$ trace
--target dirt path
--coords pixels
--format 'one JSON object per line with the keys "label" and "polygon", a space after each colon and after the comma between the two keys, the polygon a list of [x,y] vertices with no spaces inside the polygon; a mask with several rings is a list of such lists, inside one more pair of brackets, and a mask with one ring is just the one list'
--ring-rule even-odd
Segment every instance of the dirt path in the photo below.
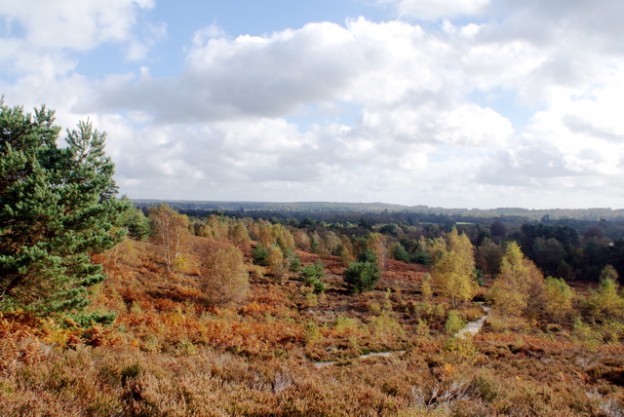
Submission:
{"label": "dirt path", "polygon": [[[489,315],[491,310],[490,307],[480,304],[485,314],[479,319],[469,322],[459,331],[455,335],[455,337],[464,338],[475,335],[480,331]],[[406,352],[404,349],[400,351],[391,351],[373,352],[361,355],[356,358],[361,359],[365,359],[373,357],[388,357],[397,354],[402,354]],[[336,361],[327,361],[323,362],[314,362],[314,366],[317,368],[322,368],[335,365],[339,362]]]}
{"label": "dirt path", "polygon": [[456,333],[455,336],[459,338],[463,338],[476,335],[481,329],[483,326],[490,313],[490,307],[481,304],[481,307],[485,313],[482,317],[476,320],[467,323],[465,327]]}

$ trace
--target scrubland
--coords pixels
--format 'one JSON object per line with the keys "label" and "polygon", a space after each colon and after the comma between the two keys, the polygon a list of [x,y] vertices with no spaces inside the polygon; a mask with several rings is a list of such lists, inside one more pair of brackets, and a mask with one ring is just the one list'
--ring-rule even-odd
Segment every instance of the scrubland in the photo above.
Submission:
{"label": "scrubland", "polygon": [[[323,263],[323,291],[316,292],[299,277],[301,273],[252,263],[252,250],[259,241],[239,242],[242,264],[239,279],[226,273],[218,284],[205,270],[220,271],[209,255],[232,245],[205,232],[208,237],[189,236],[168,265],[158,241],[125,240],[116,248],[93,258],[104,265],[108,278],[93,290],[90,311],[113,311],[117,316],[111,324],[80,325],[69,319],[38,318],[20,310],[0,315],[0,416],[480,416],[624,416],[624,346],[620,343],[621,329],[608,323],[597,329],[568,316],[546,321],[543,317],[510,316],[494,309],[481,332],[472,338],[453,337],[458,324],[479,318],[484,312],[471,300],[459,302],[424,287],[431,267],[386,259],[382,277],[374,290],[356,294],[347,291],[342,276],[346,266],[340,256],[300,250],[294,252],[303,266]],[[487,285],[478,289],[473,299],[487,299]],[[358,357],[368,352],[392,352],[387,356]]]}

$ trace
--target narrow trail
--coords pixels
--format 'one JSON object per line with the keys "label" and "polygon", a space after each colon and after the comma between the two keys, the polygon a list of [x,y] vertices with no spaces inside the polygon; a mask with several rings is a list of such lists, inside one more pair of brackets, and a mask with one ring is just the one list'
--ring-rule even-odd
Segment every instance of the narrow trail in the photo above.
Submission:
{"label": "narrow trail", "polygon": [[[465,326],[454,335],[455,337],[462,338],[470,337],[476,335],[481,329],[489,316],[491,309],[487,306],[479,303],[485,314],[480,318],[476,320],[468,322]],[[391,351],[373,352],[360,355],[356,358],[361,360],[373,357],[389,357],[393,355],[399,355],[406,352],[404,349],[399,351]],[[339,362],[337,361],[325,361],[323,362],[314,362],[314,366],[318,369],[335,365]]]}
{"label": "narrow trail", "polygon": [[477,334],[481,329],[489,316],[491,310],[490,307],[481,304],[481,308],[482,308],[485,314],[480,318],[476,320],[467,323],[462,329],[455,333],[455,337],[461,338],[465,338],[469,336],[473,336]]}

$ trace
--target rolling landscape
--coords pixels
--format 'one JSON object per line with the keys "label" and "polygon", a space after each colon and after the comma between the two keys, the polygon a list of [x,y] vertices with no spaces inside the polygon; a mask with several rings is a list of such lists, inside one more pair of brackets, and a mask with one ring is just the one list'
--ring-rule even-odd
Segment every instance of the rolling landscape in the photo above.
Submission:
{"label": "rolling landscape", "polygon": [[0,417],[623,417],[624,408],[624,117],[623,3],[618,1],[402,0],[229,1],[101,0],[0,0]]}

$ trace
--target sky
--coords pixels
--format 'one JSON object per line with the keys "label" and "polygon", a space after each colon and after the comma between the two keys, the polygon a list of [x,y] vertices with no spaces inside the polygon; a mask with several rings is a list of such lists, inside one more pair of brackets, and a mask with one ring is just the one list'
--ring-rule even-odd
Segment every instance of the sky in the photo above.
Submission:
{"label": "sky", "polygon": [[0,94],[8,105],[20,105],[29,111],[43,104],[56,111],[58,125],[69,129],[86,118],[107,135],[107,151],[116,165],[115,178],[121,193],[129,197],[184,200],[293,202],[300,201],[375,202],[460,208],[559,208],[624,207],[624,39],[624,2],[617,0],[217,0],[1,0],[0,5]]}

